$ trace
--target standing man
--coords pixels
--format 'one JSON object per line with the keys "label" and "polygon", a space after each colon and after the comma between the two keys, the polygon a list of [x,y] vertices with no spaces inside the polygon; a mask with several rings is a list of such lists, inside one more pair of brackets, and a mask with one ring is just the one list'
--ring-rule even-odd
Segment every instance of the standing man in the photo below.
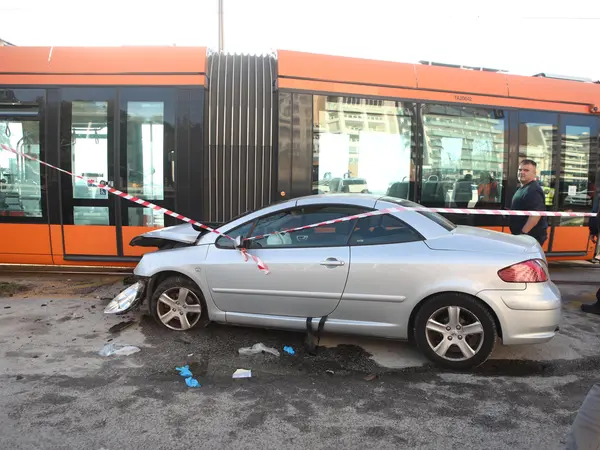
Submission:
{"label": "standing man", "polygon": [[[590,231],[590,238],[594,243],[598,243],[599,228],[600,210],[596,211],[592,211],[597,213],[595,217],[590,217],[588,226]],[[593,314],[600,315],[600,287],[596,293],[596,298],[598,300],[594,303],[588,304],[582,304],[580,308],[584,312]],[[597,253],[596,255],[592,261],[597,260]],[[597,209],[597,205],[592,209]]]}
{"label": "standing man", "polygon": [[[511,207],[512,210],[538,211],[545,211],[545,198],[543,190],[536,180],[536,171],[537,165],[535,161],[529,159],[525,159],[519,164],[518,174],[518,178],[521,185],[513,197]],[[547,239],[547,230],[548,226],[546,217],[534,216],[510,216],[510,230],[513,235],[527,234],[534,237],[542,246]]]}
{"label": "standing man", "polygon": [[[594,193],[594,199],[593,204],[592,213],[596,213],[596,217],[590,217],[588,226],[590,234],[590,240],[595,244],[597,244],[600,231],[599,229],[598,216],[600,213],[599,203],[600,197],[600,193]],[[599,263],[600,261],[598,257],[600,253],[600,246],[597,246],[596,249],[595,254],[591,261],[593,263]]]}

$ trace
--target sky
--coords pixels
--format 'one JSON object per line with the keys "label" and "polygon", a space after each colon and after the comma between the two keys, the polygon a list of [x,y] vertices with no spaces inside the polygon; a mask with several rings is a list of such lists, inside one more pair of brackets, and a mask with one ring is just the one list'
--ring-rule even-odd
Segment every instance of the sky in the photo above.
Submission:
{"label": "sky", "polygon": [[[421,60],[495,68],[523,75],[531,75],[542,72],[600,80],[600,0],[594,0],[398,0],[224,0],[224,49],[231,52],[260,53],[283,49],[383,60],[415,63]],[[93,3],[70,0],[23,0],[11,2],[0,2],[0,38],[20,46],[97,46],[152,45],[203,46],[218,49],[218,0],[171,0],[164,2],[149,0],[105,0]]]}

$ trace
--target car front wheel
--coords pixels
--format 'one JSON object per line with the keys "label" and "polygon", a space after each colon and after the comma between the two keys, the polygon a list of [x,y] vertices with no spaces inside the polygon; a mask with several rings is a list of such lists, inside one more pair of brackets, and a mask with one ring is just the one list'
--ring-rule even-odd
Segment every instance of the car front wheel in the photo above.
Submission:
{"label": "car front wheel", "polygon": [[189,330],[196,326],[206,314],[205,302],[199,289],[191,280],[185,277],[178,276],[176,277],[171,277],[161,282],[155,289],[151,298],[150,309],[153,317],[162,325],[172,330],[179,331],[184,331]]}
{"label": "car front wheel", "polygon": [[424,304],[416,316],[414,332],[415,342],[428,359],[443,367],[455,370],[474,368],[484,363],[492,353],[497,339],[497,332],[495,323],[491,314],[478,300],[463,294],[446,294],[431,299]]}

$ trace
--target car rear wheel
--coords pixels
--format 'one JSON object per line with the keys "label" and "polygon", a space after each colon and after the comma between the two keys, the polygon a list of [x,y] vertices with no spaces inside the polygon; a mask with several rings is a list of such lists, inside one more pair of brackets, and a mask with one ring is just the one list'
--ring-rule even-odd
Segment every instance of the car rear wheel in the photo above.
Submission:
{"label": "car rear wheel", "polygon": [[202,295],[198,287],[189,279],[185,277],[170,277],[160,283],[156,288],[151,298],[150,308],[152,315],[158,323],[172,330],[179,331],[184,331],[189,330],[196,326],[206,314],[206,306]]}
{"label": "car rear wheel", "polygon": [[446,294],[431,299],[422,306],[415,319],[414,337],[417,345],[428,359],[443,367],[455,370],[474,368],[484,363],[492,353],[497,339],[497,332],[495,323],[491,314],[478,300],[463,294]]}

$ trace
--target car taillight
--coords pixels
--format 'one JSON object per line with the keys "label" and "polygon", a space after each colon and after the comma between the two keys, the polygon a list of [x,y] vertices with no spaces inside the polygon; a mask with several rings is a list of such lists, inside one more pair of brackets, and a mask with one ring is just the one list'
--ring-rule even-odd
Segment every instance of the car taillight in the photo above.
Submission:
{"label": "car taillight", "polygon": [[503,269],[498,272],[499,277],[505,282],[514,283],[536,283],[548,281],[548,275],[543,261],[537,260],[528,260],[530,261],[521,262]]}

